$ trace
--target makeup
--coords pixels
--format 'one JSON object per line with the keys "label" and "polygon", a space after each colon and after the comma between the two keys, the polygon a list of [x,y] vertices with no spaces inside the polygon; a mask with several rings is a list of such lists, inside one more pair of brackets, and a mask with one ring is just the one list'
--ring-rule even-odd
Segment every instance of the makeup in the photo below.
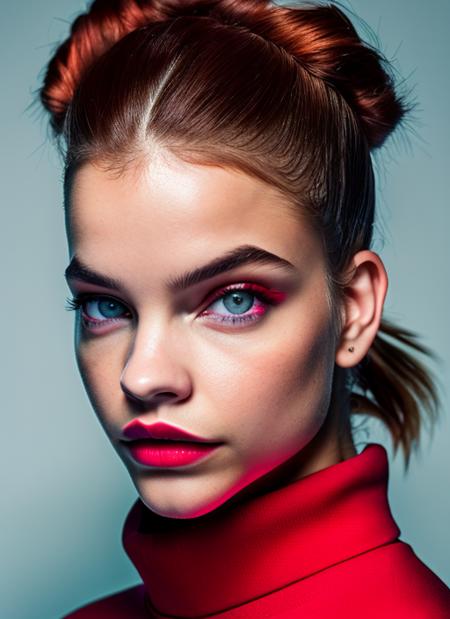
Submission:
{"label": "makeup", "polygon": [[130,441],[127,449],[131,455],[138,463],[146,466],[163,467],[176,467],[188,465],[198,461],[204,458],[222,444],[210,444],[181,441],[146,439],[148,440],[142,440]]}
{"label": "makeup", "polygon": [[223,443],[217,441],[213,442],[208,439],[193,434],[187,431],[167,423],[160,421],[147,425],[138,419],[134,419],[125,425],[122,432],[124,437],[122,441],[133,458],[140,464],[159,467],[176,467],[191,464],[205,457]]}

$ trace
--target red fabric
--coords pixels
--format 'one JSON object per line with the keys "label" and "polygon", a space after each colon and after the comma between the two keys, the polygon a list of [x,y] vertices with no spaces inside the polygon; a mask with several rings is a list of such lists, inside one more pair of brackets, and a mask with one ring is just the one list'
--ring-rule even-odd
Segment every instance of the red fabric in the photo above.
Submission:
{"label": "red fabric", "polygon": [[124,548],[140,574],[144,583],[98,601],[68,615],[63,619],[156,619],[204,617],[222,619],[351,619],[355,618],[450,619],[450,589],[416,555],[410,545],[399,539],[400,531],[392,516],[387,499],[388,461],[385,447],[371,442],[356,456],[306,476],[286,486],[191,520],[166,518],[152,512],[138,499],[129,512],[123,530]]}

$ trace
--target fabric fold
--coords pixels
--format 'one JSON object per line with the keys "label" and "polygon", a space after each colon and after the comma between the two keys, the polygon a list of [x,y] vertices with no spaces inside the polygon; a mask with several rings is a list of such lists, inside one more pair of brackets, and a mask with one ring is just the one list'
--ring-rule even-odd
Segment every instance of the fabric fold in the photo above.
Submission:
{"label": "fabric fold", "polygon": [[385,448],[378,443],[369,443],[359,454],[262,495],[252,496],[226,510],[213,512],[194,519],[172,519],[155,514],[138,498],[125,520],[122,539],[124,548],[142,578],[149,606],[162,615],[192,617],[218,613],[253,600],[373,549],[396,541],[401,532],[392,516],[387,498],[388,460]]}

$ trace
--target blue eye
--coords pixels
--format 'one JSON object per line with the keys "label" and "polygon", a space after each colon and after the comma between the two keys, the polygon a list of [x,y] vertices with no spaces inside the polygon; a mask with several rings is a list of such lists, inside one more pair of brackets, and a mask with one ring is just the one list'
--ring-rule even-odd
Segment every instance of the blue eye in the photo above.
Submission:
{"label": "blue eye", "polygon": [[244,291],[232,291],[225,294],[219,299],[223,304],[228,311],[233,312],[239,314],[243,313],[247,311],[253,306],[255,295],[251,293]]}
{"label": "blue eye", "polygon": [[129,318],[131,314],[124,304],[117,300],[111,297],[99,296],[91,296],[82,295],[75,297],[66,299],[67,302],[66,309],[71,310],[75,310],[82,309],[82,317],[86,324],[90,326],[94,326],[119,319],[123,317]]}
{"label": "blue eye", "polygon": [[[97,320],[101,320],[103,318],[118,318],[123,311],[123,305],[112,299],[105,299],[101,300],[88,301],[86,302],[87,314]],[[95,316],[95,311],[96,305],[98,308],[98,312],[101,316]]]}

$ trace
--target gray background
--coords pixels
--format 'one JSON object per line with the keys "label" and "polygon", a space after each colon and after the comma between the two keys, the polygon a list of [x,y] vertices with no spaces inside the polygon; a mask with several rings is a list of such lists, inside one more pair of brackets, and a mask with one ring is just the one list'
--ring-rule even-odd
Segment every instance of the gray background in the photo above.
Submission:
{"label": "gray background", "polygon": [[[69,22],[86,4],[78,0],[29,0],[25,2],[3,2],[0,40],[2,148],[1,152],[2,344],[2,410],[0,566],[0,616],[6,619],[55,619],[78,605],[138,582],[138,576],[122,549],[120,539],[123,520],[137,494],[126,471],[107,440],[87,400],[74,361],[72,338],[73,314],[63,310],[68,291],[62,275],[67,262],[63,219],[61,169],[56,153],[46,138],[46,119],[28,108],[54,44],[67,35]],[[401,536],[433,571],[450,585],[449,524],[450,520],[449,455],[449,337],[448,318],[450,314],[448,229],[449,225],[449,127],[448,116],[450,88],[448,28],[450,12],[449,0],[377,0],[353,0],[352,9],[371,26],[380,38],[382,51],[390,58],[396,56],[396,67],[414,89],[420,107],[415,111],[414,130],[390,142],[377,158],[379,220],[375,246],[385,263],[391,280],[385,309],[387,315],[422,335],[424,340],[443,360],[436,368],[442,387],[443,413],[433,437],[425,433],[421,450],[412,459],[409,473],[405,478],[400,451],[394,459],[390,439],[377,422],[369,423],[370,435],[357,434],[359,453],[367,439],[385,444],[390,457],[389,496],[392,510],[401,530]]]}

